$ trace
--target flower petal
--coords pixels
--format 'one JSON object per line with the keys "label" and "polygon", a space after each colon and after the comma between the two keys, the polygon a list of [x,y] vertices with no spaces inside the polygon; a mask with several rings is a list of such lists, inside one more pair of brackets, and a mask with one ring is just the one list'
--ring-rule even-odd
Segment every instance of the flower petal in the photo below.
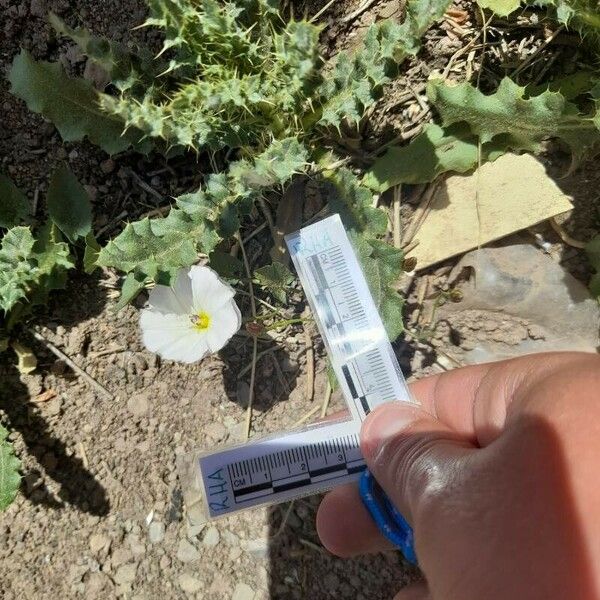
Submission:
{"label": "flower petal", "polygon": [[242,319],[240,311],[234,300],[230,300],[228,304],[222,307],[210,314],[211,321],[209,327],[206,331],[206,339],[210,352],[214,353],[223,348],[234,334],[240,329]]}
{"label": "flower petal", "polygon": [[190,279],[187,270],[183,269],[178,272],[172,288],[164,285],[157,285],[149,292],[149,304],[158,311],[163,313],[184,314],[189,315],[192,311],[192,288]]}
{"label": "flower petal", "polygon": [[207,313],[211,314],[221,307],[227,304],[235,295],[235,290],[230,286],[221,280],[215,271],[205,266],[193,266],[188,273],[191,280],[193,299],[193,306],[194,312],[206,311]]}
{"label": "flower petal", "polygon": [[143,341],[147,349],[158,354],[163,358],[188,363],[196,362],[205,356],[209,351],[206,334],[199,332],[192,326],[188,315],[163,314],[149,309],[141,310],[140,323]]}

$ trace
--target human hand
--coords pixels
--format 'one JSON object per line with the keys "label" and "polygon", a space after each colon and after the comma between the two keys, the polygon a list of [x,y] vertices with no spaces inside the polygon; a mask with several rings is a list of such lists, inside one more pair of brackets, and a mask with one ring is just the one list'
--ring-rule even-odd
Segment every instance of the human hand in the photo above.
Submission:
{"label": "human hand", "polygon": [[[523,357],[499,363],[472,366],[417,381],[410,386],[421,407],[394,402],[378,408],[362,424],[361,447],[370,471],[414,529],[416,553],[427,582],[403,589],[395,600],[555,600],[596,599],[600,597],[600,486],[597,481],[600,469],[600,356],[577,353],[551,353]],[[356,486],[345,486],[328,493],[318,510],[317,527],[323,544],[336,555],[346,556],[392,549],[372,521],[360,499]]]}

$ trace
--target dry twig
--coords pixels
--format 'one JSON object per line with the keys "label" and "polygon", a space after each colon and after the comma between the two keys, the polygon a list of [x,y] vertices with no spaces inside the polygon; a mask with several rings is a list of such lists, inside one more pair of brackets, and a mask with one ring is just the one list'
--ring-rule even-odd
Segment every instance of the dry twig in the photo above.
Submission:
{"label": "dry twig", "polygon": [[68,356],[37,331],[30,328],[28,330],[33,337],[44,345],[56,356],[62,360],[78,375],[83,379],[100,395],[109,400],[114,400],[113,395],[102,385],[82,368],[78,365]]}

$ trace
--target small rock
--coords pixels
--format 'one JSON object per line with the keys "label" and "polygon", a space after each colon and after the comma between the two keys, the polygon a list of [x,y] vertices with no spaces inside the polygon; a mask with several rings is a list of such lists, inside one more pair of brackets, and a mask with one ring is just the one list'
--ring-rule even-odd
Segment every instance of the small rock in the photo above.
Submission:
{"label": "small rock", "polygon": [[246,550],[253,558],[261,560],[268,559],[269,553],[268,541],[263,539],[259,539],[249,540],[244,544]]}
{"label": "small rock", "polygon": [[232,547],[229,553],[229,557],[231,562],[233,562],[239,559],[242,554],[242,550],[239,546],[236,546]]}
{"label": "small rock", "polygon": [[144,393],[138,393],[131,396],[127,402],[127,408],[132,415],[136,416],[140,416],[145,414],[149,409],[149,403]]}
{"label": "small rock", "polygon": [[[111,580],[105,573],[99,572],[94,572],[87,575],[84,582],[85,583],[86,595],[89,598],[97,598],[111,596],[110,591],[113,586]],[[104,591],[104,594],[100,593]]]}
{"label": "small rock", "polygon": [[220,540],[220,536],[219,532],[217,528],[213,526],[208,529],[202,541],[202,544],[207,547],[213,547],[217,545]]}
{"label": "small rock", "polygon": [[222,423],[218,422],[211,422],[205,429],[205,434],[216,442],[221,441],[227,436],[227,429]]}
{"label": "small rock", "polygon": [[126,586],[132,584],[135,579],[137,570],[137,565],[133,563],[129,563],[119,567],[115,574],[114,579],[115,583],[119,585]]}
{"label": "small rock", "polygon": [[184,592],[189,593],[195,593],[199,591],[202,587],[202,582],[198,579],[189,574],[184,573],[179,576],[178,581],[180,587]]}
{"label": "small rock", "polygon": [[47,18],[47,9],[44,0],[31,0],[30,5],[30,14],[33,16]]}
{"label": "small rock", "polygon": [[255,596],[255,592],[251,587],[244,583],[238,583],[235,588],[232,596],[232,600],[253,600]]}
{"label": "small rock", "polygon": [[235,546],[235,545],[239,544],[239,537],[235,534],[228,530],[224,530],[221,534],[222,539],[226,542],[225,543],[231,546]]}
{"label": "small rock", "polygon": [[92,553],[97,553],[104,549],[108,548],[110,544],[110,539],[106,535],[102,534],[93,534],[90,538],[89,542],[89,546]]}
{"label": "small rock", "polygon": [[113,567],[117,567],[126,563],[127,563],[133,559],[133,555],[132,551],[128,548],[124,547],[120,547],[113,551],[111,556],[112,560]]}
{"label": "small rock", "polygon": [[150,523],[148,530],[148,535],[150,542],[154,544],[159,543],[163,540],[165,532],[165,527],[164,523],[157,521]]}
{"label": "small rock", "polygon": [[200,554],[196,548],[186,539],[182,539],[179,543],[177,553],[177,557],[181,562],[185,563],[192,562],[196,560],[200,557]]}
{"label": "small rock", "polygon": [[115,161],[109,158],[105,160],[100,163],[100,168],[103,173],[108,174],[109,174],[113,172],[115,168]]}
{"label": "small rock", "polygon": [[58,396],[43,405],[43,411],[46,416],[56,416],[60,414],[62,405],[62,397]]}

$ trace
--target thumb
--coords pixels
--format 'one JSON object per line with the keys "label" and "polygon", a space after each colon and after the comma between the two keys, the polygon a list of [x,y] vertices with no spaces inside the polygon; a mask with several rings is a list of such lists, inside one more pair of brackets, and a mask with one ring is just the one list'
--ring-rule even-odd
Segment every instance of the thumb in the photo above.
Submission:
{"label": "thumb", "polygon": [[380,406],[369,415],[363,424],[361,432],[361,449],[369,469],[389,498],[411,525],[414,525],[420,507],[439,491],[444,489],[455,480],[461,469],[464,458],[474,451],[474,446],[468,441],[416,405],[394,402]]}

